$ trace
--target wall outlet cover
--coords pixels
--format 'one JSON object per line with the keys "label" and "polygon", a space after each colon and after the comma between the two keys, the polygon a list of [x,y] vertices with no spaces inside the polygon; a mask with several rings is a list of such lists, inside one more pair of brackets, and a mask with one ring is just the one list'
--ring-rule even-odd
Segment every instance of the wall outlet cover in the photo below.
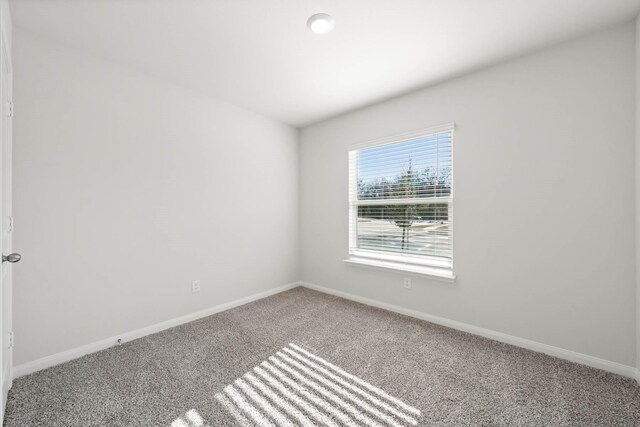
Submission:
{"label": "wall outlet cover", "polygon": [[200,292],[200,287],[201,285],[200,280],[193,280],[192,283],[192,293],[195,293]]}

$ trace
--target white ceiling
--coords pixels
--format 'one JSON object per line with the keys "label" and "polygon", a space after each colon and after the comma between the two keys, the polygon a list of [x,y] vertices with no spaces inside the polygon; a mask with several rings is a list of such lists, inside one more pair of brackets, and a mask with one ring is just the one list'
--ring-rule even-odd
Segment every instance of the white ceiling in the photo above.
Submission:
{"label": "white ceiling", "polygon": [[[328,117],[452,77],[518,55],[602,28],[633,19],[640,9],[640,0],[12,0],[10,4],[14,25],[71,46],[91,51],[100,56],[225,100],[297,127],[301,127]],[[307,18],[318,11],[334,15],[336,25],[334,32],[321,36],[310,33],[305,25]]]}

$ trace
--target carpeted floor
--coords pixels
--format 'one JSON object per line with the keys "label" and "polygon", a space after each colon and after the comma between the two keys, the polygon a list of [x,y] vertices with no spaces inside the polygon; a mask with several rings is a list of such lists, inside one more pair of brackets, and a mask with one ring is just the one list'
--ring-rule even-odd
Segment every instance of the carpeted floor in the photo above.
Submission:
{"label": "carpeted floor", "polygon": [[289,291],[17,379],[8,397],[5,427],[61,426],[70,427],[109,426],[212,427],[240,425],[292,426],[305,425],[354,426],[636,426],[640,425],[640,388],[633,380],[378,309],[301,288]]}

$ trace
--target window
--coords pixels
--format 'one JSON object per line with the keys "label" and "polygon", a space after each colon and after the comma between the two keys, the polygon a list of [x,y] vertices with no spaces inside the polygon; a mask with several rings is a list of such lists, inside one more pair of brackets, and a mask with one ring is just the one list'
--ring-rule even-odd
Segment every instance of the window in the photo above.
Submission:
{"label": "window", "polygon": [[452,143],[454,126],[451,124],[405,136],[358,145],[349,150],[350,258],[346,261],[378,267],[383,267],[453,279],[453,259],[452,236],[453,227],[452,206]]}

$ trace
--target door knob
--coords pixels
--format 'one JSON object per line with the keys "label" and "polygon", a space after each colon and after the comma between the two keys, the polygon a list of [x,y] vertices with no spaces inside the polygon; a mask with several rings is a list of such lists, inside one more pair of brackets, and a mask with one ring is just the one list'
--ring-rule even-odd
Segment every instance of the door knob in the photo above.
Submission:
{"label": "door knob", "polygon": [[2,255],[2,262],[3,262],[7,261],[11,263],[15,263],[21,260],[21,255],[17,253],[11,253],[13,254],[6,255]]}

